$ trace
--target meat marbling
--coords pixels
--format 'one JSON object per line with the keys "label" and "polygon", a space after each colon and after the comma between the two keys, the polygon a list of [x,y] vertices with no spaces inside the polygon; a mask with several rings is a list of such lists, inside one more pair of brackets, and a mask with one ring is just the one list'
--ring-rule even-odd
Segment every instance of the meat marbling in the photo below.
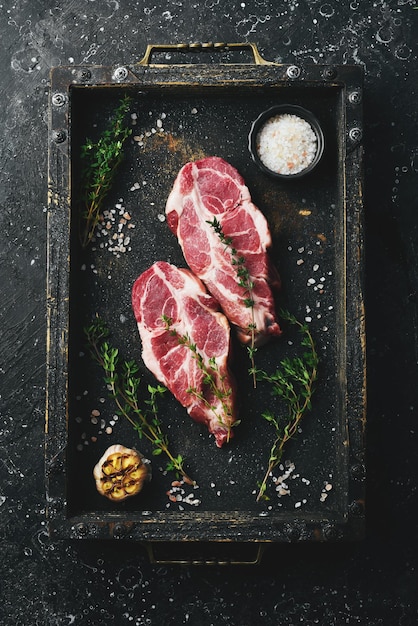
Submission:
{"label": "meat marbling", "polygon": [[[242,177],[234,167],[220,157],[208,157],[185,165],[178,174],[166,204],[167,223],[178,239],[186,261],[190,268],[205,284],[208,290],[220,304],[225,315],[236,328],[239,340],[246,345],[255,339],[255,345],[260,345],[281,333],[275,312],[273,291],[280,289],[280,279],[268,256],[268,249],[271,245],[271,237],[267,222],[263,214],[253,203],[248,189]],[[245,259],[245,268],[249,273],[253,287],[251,293],[238,283],[236,266],[232,263],[231,246],[236,250],[236,259],[239,255]],[[214,217],[219,222],[223,236],[231,239],[232,243],[230,247],[224,245],[213,226]],[[247,305],[249,296],[254,302],[253,307]],[[255,333],[250,329],[255,327]]]}
{"label": "meat marbling", "polygon": [[[202,282],[188,270],[182,269],[163,261],[158,261],[138,277],[132,288],[132,304],[142,343],[142,356],[145,364],[160,382],[168,388],[195,421],[206,424],[210,433],[214,435],[217,446],[221,446],[233,436],[232,427],[236,420],[234,379],[228,368],[230,348],[230,327],[217,302],[206,290]],[[214,394],[212,387],[203,380],[208,370],[216,387],[222,393]],[[201,356],[203,367],[197,362]],[[196,346],[196,354],[190,347]]]}

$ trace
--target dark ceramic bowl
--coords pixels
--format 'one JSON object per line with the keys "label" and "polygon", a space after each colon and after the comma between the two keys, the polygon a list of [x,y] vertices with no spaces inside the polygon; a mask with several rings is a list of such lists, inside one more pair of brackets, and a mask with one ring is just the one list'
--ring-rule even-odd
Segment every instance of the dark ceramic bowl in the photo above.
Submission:
{"label": "dark ceramic bowl", "polygon": [[[312,172],[319,162],[322,156],[324,149],[324,137],[322,129],[317,119],[311,112],[304,108],[297,105],[284,104],[274,106],[260,114],[253,123],[249,135],[249,150],[254,161],[261,170],[269,175],[278,179],[298,179]],[[279,173],[268,168],[261,160],[257,150],[257,136],[264,125],[268,120],[282,114],[289,114],[294,115],[308,122],[316,136],[316,152],[314,157],[310,164],[298,172],[293,174]]]}

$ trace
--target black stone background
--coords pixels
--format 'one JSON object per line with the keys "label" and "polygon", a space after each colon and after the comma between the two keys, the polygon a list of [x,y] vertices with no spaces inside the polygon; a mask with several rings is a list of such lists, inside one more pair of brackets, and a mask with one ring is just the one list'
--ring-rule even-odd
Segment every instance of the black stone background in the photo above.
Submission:
{"label": "black stone background", "polygon": [[[418,211],[417,57],[418,13],[414,0],[336,1],[306,0],[166,0],[66,0],[0,0],[0,338],[0,625],[131,625],[135,626],[179,624],[245,626],[262,625],[417,625],[417,487]],[[255,41],[265,59],[288,63],[361,63],[365,69],[364,115],[365,119],[366,292],[368,373],[367,484],[367,539],[356,545],[317,544],[309,546],[289,543],[270,548],[260,566],[212,567],[151,566],[143,550],[118,542],[103,544],[52,542],[46,534],[44,522],[43,438],[45,395],[45,318],[47,159],[47,104],[50,68],[58,64],[127,64],[141,59],[148,43],[171,43],[197,41]]]}

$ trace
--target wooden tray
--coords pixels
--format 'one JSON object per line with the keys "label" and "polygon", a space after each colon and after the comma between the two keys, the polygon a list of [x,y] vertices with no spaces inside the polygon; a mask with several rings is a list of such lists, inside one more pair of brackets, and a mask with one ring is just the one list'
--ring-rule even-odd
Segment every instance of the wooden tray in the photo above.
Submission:
{"label": "wooden tray", "polygon": [[[268,542],[358,540],[364,533],[365,331],[363,297],[362,67],[356,66],[285,65],[263,60],[254,44],[183,44],[149,46],[141,62],[119,67],[83,66],[60,67],[52,69],[49,129],[48,268],[48,326],[46,444],[47,515],[49,531],[58,537],[98,539],[124,538],[162,547],[180,545],[181,553],[193,546],[191,561],[199,561],[195,545],[234,544],[226,561],[242,562],[236,551],[247,545],[257,550]],[[117,418],[99,367],[87,355],[83,329],[96,313],[106,320],[112,340],[124,358],[138,361],[145,388],[155,380],[142,363],[140,342],[129,300],[134,278],[156,260],[166,260],[185,267],[181,251],[162,216],[176,174],[185,162],[209,155],[221,156],[235,166],[243,176],[257,206],[265,213],[273,235],[273,259],[283,279],[281,305],[310,326],[320,358],[320,370],[312,410],[302,421],[299,435],[287,444],[282,465],[274,474],[286,484],[285,495],[269,481],[268,502],[256,502],[255,492],[265,470],[273,434],[271,427],[260,415],[273,401],[268,390],[251,388],[245,351],[237,345],[234,361],[240,389],[241,422],[230,444],[219,450],[203,428],[192,421],[169,393],[165,395],[159,412],[173,449],[185,456],[187,469],[200,486],[192,491],[193,506],[181,500],[173,502],[167,498],[173,476],[163,471],[165,464],[121,417]],[[105,235],[83,250],[79,243],[80,150],[87,137],[97,138],[123,95],[130,94],[133,134],[126,143],[125,158],[107,200],[111,235],[117,232],[121,213],[128,212],[131,220],[120,228],[129,238],[123,251],[115,250]],[[257,169],[248,152],[248,134],[253,120],[266,108],[283,102],[307,107],[319,120],[325,136],[325,150],[321,162],[309,176],[296,181],[276,181]],[[106,448],[114,442],[137,448],[153,461],[153,481],[139,496],[115,505],[96,492],[91,470]],[[259,351],[260,362],[274,365],[294,349],[287,335]]]}

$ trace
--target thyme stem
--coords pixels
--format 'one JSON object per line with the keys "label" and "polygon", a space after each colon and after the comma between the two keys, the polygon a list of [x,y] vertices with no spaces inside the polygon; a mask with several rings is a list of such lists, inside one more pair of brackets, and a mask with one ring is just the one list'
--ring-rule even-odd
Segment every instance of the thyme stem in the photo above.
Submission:
{"label": "thyme stem", "polygon": [[124,361],[120,366],[118,349],[113,347],[108,343],[109,331],[101,319],[97,317],[91,325],[84,330],[92,357],[101,367],[104,371],[106,383],[120,415],[126,418],[133,427],[137,431],[139,438],[145,437],[153,446],[153,455],[165,454],[169,460],[166,469],[180,474],[188,484],[196,484],[185,472],[184,465],[184,460],[181,455],[175,456],[170,451],[167,437],[163,433],[158,415],[157,397],[162,395],[166,391],[165,387],[148,385],[149,398],[143,402],[148,406],[145,410],[140,407],[138,396],[140,381],[137,364],[133,361]]}
{"label": "thyme stem", "polygon": [[255,303],[253,293],[254,284],[252,280],[248,269],[245,264],[245,259],[233,245],[233,238],[225,235],[218,219],[215,216],[212,221],[206,221],[213,229],[218,236],[221,242],[229,253],[231,257],[231,263],[234,267],[236,271],[238,285],[244,289],[245,297],[243,302],[246,307],[251,309],[251,322],[247,328],[251,336],[251,342],[247,349],[251,364],[251,368],[253,372],[253,387],[256,388],[256,380],[254,356],[257,349],[255,345],[255,334],[256,328],[254,310]]}
{"label": "thyme stem", "polygon": [[259,487],[257,501],[263,498],[268,499],[265,494],[268,478],[275,467],[280,463],[286,443],[297,433],[299,424],[305,413],[311,409],[311,399],[314,392],[314,384],[317,378],[318,366],[319,361],[312,335],[307,325],[300,322],[292,315],[286,311],[282,311],[281,316],[292,325],[297,327],[302,335],[301,345],[306,349],[302,357],[287,358],[282,360],[278,369],[272,374],[268,374],[264,371],[256,369],[255,372],[257,379],[266,381],[272,385],[272,395],[283,399],[287,405],[287,416],[278,417],[269,410],[262,414],[264,419],[271,423],[275,430],[275,438],[270,452],[267,470]]}
{"label": "thyme stem", "polygon": [[131,97],[125,96],[115,111],[108,129],[103,132],[96,144],[88,138],[81,148],[82,178],[81,186],[83,190],[85,209],[82,215],[84,219],[84,226],[81,236],[81,244],[85,248],[92,239],[97,225],[100,220],[100,211],[104,201],[110,189],[117,170],[123,159],[123,147],[125,141],[132,131],[124,125],[124,119],[131,103]]}

